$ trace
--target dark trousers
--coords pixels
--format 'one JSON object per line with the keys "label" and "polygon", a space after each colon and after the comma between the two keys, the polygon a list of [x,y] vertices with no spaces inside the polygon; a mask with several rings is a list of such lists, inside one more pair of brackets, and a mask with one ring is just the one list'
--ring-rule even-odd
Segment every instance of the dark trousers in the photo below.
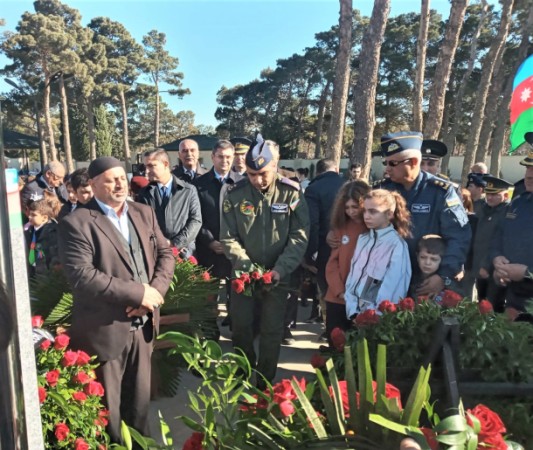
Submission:
{"label": "dark trousers", "polygon": [[332,329],[339,328],[345,331],[351,328],[352,323],[346,316],[346,308],[345,304],[334,303],[326,301],[327,318],[326,325],[326,333],[328,341],[330,347],[332,347],[331,335]]}
{"label": "dark trousers", "polygon": [[134,428],[144,436],[149,436],[148,417],[150,400],[151,372],[151,356],[153,348],[153,328],[150,320],[145,326],[134,331],[130,331],[127,345],[116,359],[104,362],[96,369],[97,379],[102,383],[105,390],[104,401],[109,411],[107,431],[112,443],[122,443],[121,432],[121,421]]}
{"label": "dark trousers", "polygon": [[298,304],[298,293],[291,292],[287,298],[285,315],[284,324],[285,328],[289,328],[292,323],[296,324],[297,320]]}
{"label": "dark trousers", "polygon": [[506,287],[498,286],[491,276],[486,279],[476,279],[476,287],[478,294],[478,300],[480,301],[485,299],[491,302],[492,305],[495,312],[502,313],[504,312],[505,307]]}
{"label": "dark trousers", "polygon": [[[284,327],[287,294],[285,289],[273,288],[267,292],[257,292],[251,297],[232,292],[231,302],[230,306],[232,319],[232,342],[234,347],[242,350],[248,359],[252,368],[256,368],[270,383],[274,378],[276,373]],[[258,319],[259,349],[259,354],[257,357],[254,348],[254,323]]]}

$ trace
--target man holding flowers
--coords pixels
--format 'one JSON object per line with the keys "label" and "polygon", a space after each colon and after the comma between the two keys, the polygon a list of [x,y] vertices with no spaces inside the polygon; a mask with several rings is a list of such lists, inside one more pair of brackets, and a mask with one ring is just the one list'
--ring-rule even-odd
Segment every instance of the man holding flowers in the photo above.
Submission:
{"label": "man holding flowers", "polygon": [[[252,367],[256,367],[269,383],[275,377],[282,338],[287,296],[287,291],[280,288],[277,283],[286,280],[299,265],[305,253],[309,228],[308,210],[298,184],[277,175],[277,165],[279,158],[279,147],[274,141],[260,141],[246,154],[247,178],[238,183],[227,195],[224,201],[220,235],[225,254],[231,260],[234,273],[252,271],[259,266],[270,272],[272,284],[266,283],[262,289],[252,289],[251,296],[232,291],[230,313],[232,317],[232,338],[234,347],[241,349],[247,357]],[[260,341],[257,362],[253,344],[254,338],[254,311],[259,311],[259,331]],[[258,387],[264,388],[264,380],[258,379]]]}

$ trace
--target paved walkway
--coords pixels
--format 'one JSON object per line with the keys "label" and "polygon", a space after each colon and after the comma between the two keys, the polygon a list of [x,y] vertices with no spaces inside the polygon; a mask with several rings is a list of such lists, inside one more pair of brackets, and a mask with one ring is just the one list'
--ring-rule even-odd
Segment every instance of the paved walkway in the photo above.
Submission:
{"label": "paved walkway", "polygon": [[[290,346],[282,346],[276,379],[275,381],[293,376],[301,377],[306,374],[315,373],[310,363],[311,357],[323,343],[319,343],[317,339],[323,330],[320,324],[308,324],[304,322],[309,316],[311,308],[309,303],[308,307],[304,308],[299,305],[297,328],[291,330],[296,342]],[[153,436],[157,437],[159,432],[158,415],[158,409],[162,414],[171,430],[174,441],[174,449],[181,449],[184,442],[191,434],[191,430],[175,417],[182,415],[193,415],[188,406],[188,399],[187,390],[195,390],[199,385],[201,380],[189,373],[184,373],[178,393],[175,397],[155,400],[151,404],[151,427]],[[221,327],[222,334],[220,344],[224,352],[231,351],[231,335],[228,327]]]}

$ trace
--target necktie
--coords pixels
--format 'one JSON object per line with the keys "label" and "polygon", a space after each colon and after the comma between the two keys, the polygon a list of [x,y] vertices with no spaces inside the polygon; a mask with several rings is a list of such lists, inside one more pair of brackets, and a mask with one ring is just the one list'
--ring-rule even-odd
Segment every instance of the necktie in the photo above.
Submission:
{"label": "necktie", "polygon": [[167,187],[166,186],[162,186],[161,189],[161,196],[162,200],[166,200],[166,199],[168,195],[167,191]]}

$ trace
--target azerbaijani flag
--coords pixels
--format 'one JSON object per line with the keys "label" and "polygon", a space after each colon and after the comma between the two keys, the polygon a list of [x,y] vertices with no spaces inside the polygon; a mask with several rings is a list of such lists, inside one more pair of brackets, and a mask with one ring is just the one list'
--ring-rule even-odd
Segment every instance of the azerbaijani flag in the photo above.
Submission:
{"label": "azerbaijani flag", "polygon": [[533,132],[533,55],[531,55],[521,64],[514,79],[510,110],[511,133],[510,135],[511,147],[510,154],[514,152],[517,148],[525,142],[524,135],[528,132]]}

